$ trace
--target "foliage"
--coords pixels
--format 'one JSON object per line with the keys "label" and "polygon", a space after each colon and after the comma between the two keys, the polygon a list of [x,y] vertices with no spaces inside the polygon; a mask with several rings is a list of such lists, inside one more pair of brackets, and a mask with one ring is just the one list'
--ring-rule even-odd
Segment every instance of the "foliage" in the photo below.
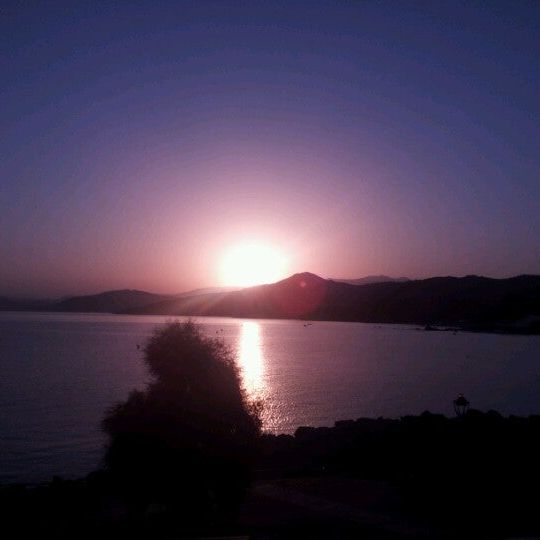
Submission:
{"label": "foliage", "polygon": [[183,516],[184,522],[220,519],[234,511],[248,482],[260,432],[260,404],[248,401],[242,387],[239,372],[230,349],[221,340],[206,338],[193,322],[181,323],[175,322],[157,330],[145,346],[145,362],[153,379],[144,391],[133,391],[127,400],[108,411],[103,421],[103,427],[110,439],[105,458],[106,465],[121,492],[140,508],[147,508],[151,504],[174,509]]}

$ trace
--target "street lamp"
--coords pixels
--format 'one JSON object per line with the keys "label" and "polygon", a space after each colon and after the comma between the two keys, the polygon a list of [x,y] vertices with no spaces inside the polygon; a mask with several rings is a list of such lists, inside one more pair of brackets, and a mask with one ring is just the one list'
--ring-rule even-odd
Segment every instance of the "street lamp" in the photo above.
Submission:
{"label": "street lamp", "polygon": [[464,396],[464,395],[460,393],[457,398],[453,401],[454,409],[455,412],[458,417],[465,415],[468,409],[470,403],[469,402]]}

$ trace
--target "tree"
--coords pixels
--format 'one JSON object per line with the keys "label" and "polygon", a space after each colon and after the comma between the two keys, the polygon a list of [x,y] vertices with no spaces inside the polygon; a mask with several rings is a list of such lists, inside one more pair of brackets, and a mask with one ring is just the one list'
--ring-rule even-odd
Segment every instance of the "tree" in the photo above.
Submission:
{"label": "tree", "polygon": [[224,519],[235,510],[249,481],[251,469],[261,428],[260,404],[247,400],[232,352],[221,340],[206,338],[192,321],[185,323],[173,322],[157,330],[146,344],[144,352],[151,379],[144,391],[133,391],[125,402],[115,406],[107,412],[103,421],[103,428],[110,438],[104,461],[117,486],[134,507],[143,509],[153,502],[182,515],[184,524]]}

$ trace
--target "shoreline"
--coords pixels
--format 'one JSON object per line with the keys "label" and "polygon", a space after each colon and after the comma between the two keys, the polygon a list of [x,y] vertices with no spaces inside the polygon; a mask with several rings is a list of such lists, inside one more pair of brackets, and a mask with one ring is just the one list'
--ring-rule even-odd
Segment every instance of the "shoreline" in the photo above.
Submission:
{"label": "shoreline", "polygon": [[263,317],[226,315],[200,315],[178,314],[174,315],[164,314],[93,311],[84,312],[80,311],[38,310],[34,309],[30,310],[21,309],[19,310],[0,310],[0,313],[15,314],[25,313],[32,314],[86,315],[98,316],[103,315],[138,317],[168,317],[172,319],[179,318],[190,318],[194,320],[210,318],[246,320],[285,321],[292,321],[300,323],[309,322],[313,323],[322,322],[345,323],[373,325],[397,325],[413,327],[418,331],[435,332],[469,333],[526,336],[540,336],[540,325],[529,328],[495,323],[490,325],[478,324],[469,324],[459,325],[443,323],[410,322],[396,321],[370,321],[343,319],[290,318],[282,317],[267,318]]}
{"label": "shoreline", "polygon": [[[448,416],[442,413],[433,413],[428,410],[416,415],[409,414],[396,417],[360,417],[356,419],[344,419],[334,421],[333,425],[321,425],[317,426],[303,425],[297,427],[293,433],[274,433],[266,430],[261,433],[263,452],[281,450],[288,447],[288,443],[295,441],[301,444],[330,438],[336,436],[341,439],[344,434],[355,432],[358,434],[366,428],[365,434],[373,435],[374,429],[381,431],[394,429],[401,424],[407,424],[411,425],[416,422],[434,422],[443,423],[447,426],[458,426],[470,422],[488,422],[490,429],[509,422],[524,425],[530,423],[540,430],[540,412],[527,415],[519,415],[509,414],[505,416],[498,411],[490,410],[485,412],[474,409],[470,409],[464,417],[454,416]],[[84,481],[92,474],[105,472],[101,467],[83,476],[75,477],[66,477],[59,475],[53,475],[50,479],[31,482],[8,482],[0,483],[0,490],[7,488],[19,487],[32,489],[46,487],[55,482],[79,482]],[[311,451],[307,446],[304,450]]]}
{"label": "shoreline", "polygon": [[464,534],[484,539],[503,533],[505,537],[539,535],[536,498],[527,495],[540,482],[540,468],[537,458],[540,447],[540,415],[504,416],[495,411],[483,412],[471,409],[464,416],[449,417],[429,412],[397,419],[363,418],[336,421],[332,427],[299,427],[293,435],[262,434],[251,483],[238,514],[233,520],[214,528],[202,524],[198,531],[183,531],[176,510],[151,504],[135,522],[123,503],[118,487],[104,470],[95,471],[83,478],[72,480],[55,479],[35,485],[21,484],[0,484],[0,505],[11,510],[7,517],[14,520],[21,516],[43,516],[38,533],[54,530],[61,524],[66,538],[85,527],[94,535],[138,531],[138,527],[153,529],[162,518],[175,519],[180,531],[175,537],[201,537],[243,534],[255,539],[290,537],[291,533],[318,538],[312,531],[320,526],[329,538],[335,531],[343,531],[343,537],[357,537],[361,532],[371,538],[453,538]]}

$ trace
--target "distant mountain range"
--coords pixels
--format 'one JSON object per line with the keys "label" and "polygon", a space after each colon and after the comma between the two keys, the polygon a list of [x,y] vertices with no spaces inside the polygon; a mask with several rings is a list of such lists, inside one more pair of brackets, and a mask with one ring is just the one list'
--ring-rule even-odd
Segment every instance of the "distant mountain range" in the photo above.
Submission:
{"label": "distant mountain range", "polygon": [[171,297],[137,290],[127,290],[110,291],[95,295],[79,296],[64,299],[49,306],[49,310],[53,311],[74,312],[103,312],[116,313],[139,308],[159,302]]}
{"label": "distant mountain range", "polygon": [[476,276],[457,277],[438,277],[420,280],[401,278],[386,281],[386,276],[372,276],[358,280],[330,280],[306,272],[294,275],[276,283],[237,290],[220,289],[198,290],[178,295],[162,295],[133,290],[113,291],[95,295],[70,298],[55,302],[34,304],[0,298],[0,310],[35,309],[45,311],[74,311],[143,314],[210,316],[223,316],[257,318],[351,321],[378,323],[401,323],[426,325],[430,329],[437,326],[443,326],[482,331],[540,333],[540,276],[524,275],[506,279],[494,279]]}
{"label": "distant mountain range", "polygon": [[225,292],[229,292],[236,291],[241,289],[241,287],[208,287],[206,288],[201,288],[186,292],[175,295],[173,296],[177,298],[181,297],[194,296],[204,294],[218,293]]}
{"label": "distant mountain range", "polygon": [[44,299],[26,299],[4,297],[0,296],[0,311],[34,311],[32,310],[40,311],[54,303],[54,300]]}
{"label": "distant mountain range", "polygon": [[388,276],[382,275],[372,275],[361,278],[355,279],[332,279],[332,281],[347,283],[355,285],[361,285],[374,283],[389,282],[403,282],[410,281],[410,279],[406,277],[402,277],[394,278]]}
{"label": "distant mountain range", "polygon": [[227,292],[239,289],[231,287],[214,287],[198,289],[174,295],[157,294],[131,289],[108,291],[93,295],[76,296],[53,300],[12,299],[12,298],[0,297],[0,311],[38,311],[63,312],[120,313],[165,301],[220,292]]}

